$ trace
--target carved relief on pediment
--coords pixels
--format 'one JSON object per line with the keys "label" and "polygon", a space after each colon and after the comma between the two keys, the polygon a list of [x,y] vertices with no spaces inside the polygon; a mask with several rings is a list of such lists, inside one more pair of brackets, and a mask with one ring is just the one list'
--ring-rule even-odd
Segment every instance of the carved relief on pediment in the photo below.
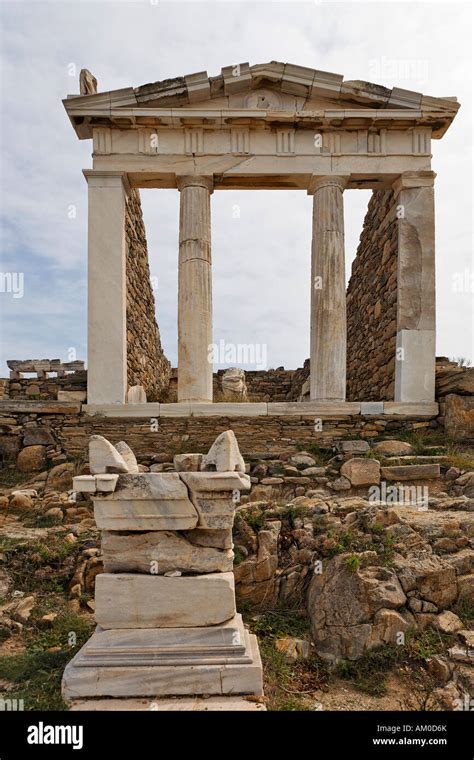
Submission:
{"label": "carved relief on pediment", "polygon": [[280,110],[282,107],[282,100],[278,92],[267,89],[258,89],[249,93],[245,98],[244,103],[245,107],[252,109],[273,110]]}

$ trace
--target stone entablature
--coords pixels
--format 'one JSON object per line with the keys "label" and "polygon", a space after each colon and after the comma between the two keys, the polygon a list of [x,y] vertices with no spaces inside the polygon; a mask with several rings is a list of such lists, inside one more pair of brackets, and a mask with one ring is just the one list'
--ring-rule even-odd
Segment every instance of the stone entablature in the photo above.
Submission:
{"label": "stone entablature", "polygon": [[180,193],[180,232],[178,316],[178,402],[212,402],[212,366],[207,353],[212,340],[211,194],[218,189],[302,189],[313,195],[311,302],[311,400],[345,401],[347,345],[343,195],[348,189],[367,188],[392,191],[397,210],[397,299],[394,398],[395,402],[434,402],[435,329],[434,242],[434,174],[431,170],[431,140],[442,137],[460,108],[454,97],[436,98],[398,88],[390,89],[366,82],[344,81],[343,76],[289,64],[273,62],[250,67],[247,63],[223,68],[220,76],[209,78],[205,72],[137,87],[97,94],[93,76],[82,77],[81,96],[70,96],[63,102],[79,139],[93,139],[93,169],[84,172],[89,185],[89,369],[88,400],[91,405],[124,404],[127,392],[125,326],[124,225],[126,204],[133,188],[176,188]]}

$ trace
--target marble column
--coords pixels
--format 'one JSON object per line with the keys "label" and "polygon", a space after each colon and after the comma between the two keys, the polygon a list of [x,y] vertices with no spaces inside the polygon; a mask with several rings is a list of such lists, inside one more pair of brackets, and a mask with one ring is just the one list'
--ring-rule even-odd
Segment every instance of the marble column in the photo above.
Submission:
{"label": "marble column", "polygon": [[313,214],[311,288],[310,400],[344,401],[346,396],[346,298],[345,275],[344,237],[343,192],[347,182],[347,177],[313,177],[307,192],[313,195]]}
{"label": "marble column", "polygon": [[127,388],[126,306],[126,255],[125,222],[126,200],[129,186],[126,174],[116,171],[84,170],[88,185],[88,343],[87,398],[88,404],[125,403]]}
{"label": "marble column", "polygon": [[397,331],[395,373],[395,401],[408,402],[433,402],[435,398],[435,355],[436,351],[435,314],[435,239],[434,204],[434,171],[405,172],[393,184],[398,231],[397,308]]}
{"label": "marble column", "polygon": [[178,177],[177,183],[180,194],[179,267],[178,284],[178,402],[212,402],[213,392],[213,363],[209,360],[212,341],[212,284],[211,251],[210,196],[213,191],[212,178],[199,176]]}

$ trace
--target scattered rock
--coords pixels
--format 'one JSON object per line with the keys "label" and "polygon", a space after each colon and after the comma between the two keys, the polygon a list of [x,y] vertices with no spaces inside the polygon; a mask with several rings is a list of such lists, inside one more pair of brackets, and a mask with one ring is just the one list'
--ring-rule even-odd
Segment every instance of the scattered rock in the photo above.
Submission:
{"label": "scattered rock", "polygon": [[47,460],[46,451],[46,446],[42,445],[33,445],[23,448],[19,453],[17,459],[17,467],[20,472],[31,472],[40,471],[45,468]]}
{"label": "scattered rock", "polygon": [[290,457],[289,460],[290,464],[293,465],[299,469],[309,467],[313,467],[316,465],[316,461],[311,455],[304,453],[299,453],[301,454],[296,454]]}
{"label": "scattered rock", "polygon": [[403,456],[413,454],[413,448],[409,443],[396,440],[385,440],[374,444],[373,446],[374,451],[382,456]]}
{"label": "scattered rock", "polygon": [[9,506],[10,510],[19,512],[31,510],[33,507],[33,502],[30,496],[21,493],[17,493],[10,498]]}
{"label": "scattered rock", "polygon": [[434,625],[440,632],[448,634],[453,633],[460,631],[463,627],[463,622],[452,612],[447,610],[436,616],[434,623]]}
{"label": "scattered rock", "polygon": [[379,484],[380,480],[380,464],[378,460],[367,458],[351,458],[343,464],[340,471],[341,475],[347,477],[353,487]]}
{"label": "scattered rock", "polygon": [[302,639],[287,637],[276,640],[275,645],[276,649],[287,657],[292,660],[307,659],[311,653],[311,645],[309,641]]}
{"label": "scattered rock", "polygon": [[349,490],[351,489],[351,483],[349,479],[343,476],[341,476],[328,484],[329,488],[336,491]]}

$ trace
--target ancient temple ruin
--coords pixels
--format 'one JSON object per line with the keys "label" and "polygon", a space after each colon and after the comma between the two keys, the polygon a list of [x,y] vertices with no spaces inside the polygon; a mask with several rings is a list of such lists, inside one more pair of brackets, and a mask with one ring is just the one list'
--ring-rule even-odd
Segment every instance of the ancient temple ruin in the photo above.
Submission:
{"label": "ancient temple ruin", "polygon": [[[433,97],[395,87],[391,89],[364,81],[345,81],[342,75],[274,62],[251,66],[247,63],[224,67],[218,77],[202,72],[141,86],[97,93],[95,79],[85,70],[81,76],[81,94],[67,97],[63,102],[78,138],[93,140],[93,167],[84,171],[89,190],[88,412],[102,411],[126,404],[128,387],[134,383],[130,367],[133,362],[137,384],[147,372],[165,386],[169,370],[153,320],[154,298],[146,282],[146,261],[140,273],[131,271],[126,258],[132,241],[133,210],[139,203],[137,188],[175,188],[180,194],[178,326],[178,402],[189,410],[213,403],[212,364],[207,359],[212,333],[211,194],[222,189],[295,189],[313,195],[310,338],[310,405],[304,405],[308,414],[321,409],[365,413],[345,401],[348,385],[352,403],[365,405],[366,413],[385,413],[382,401],[402,405],[405,413],[433,414],[435,374],[435,246],[434,173],[431,168],[431,141],[444,136],[459,107],[455,97]],[[356,257],[348,293],[345,287],[343,194],[361,188],[373,190],[371,228],[365,231],[369,252]],[[148,331],[130,329],[131,311],[142,308],[145,299]],[[251,414],[271,414],[270,403],[265,411],[249,410]]]}

